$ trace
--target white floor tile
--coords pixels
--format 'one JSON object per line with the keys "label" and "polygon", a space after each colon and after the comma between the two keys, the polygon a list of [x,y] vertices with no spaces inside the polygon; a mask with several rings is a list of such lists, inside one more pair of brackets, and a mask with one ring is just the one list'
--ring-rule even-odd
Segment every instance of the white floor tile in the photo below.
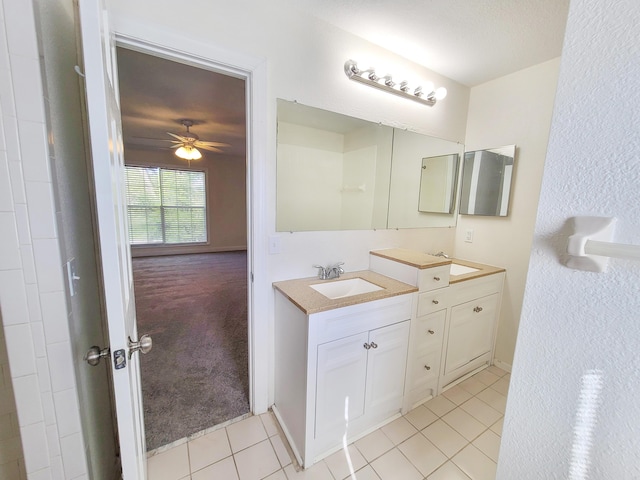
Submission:
{"label": "white floor tile", "polygon": [[393,444],[381,430],[377,430],[355,442],[355,445],[368,462],[371,462],[386,452],[393,448]]}
{"label": "white floor tile", "polygon": [[347,452],[342,449],[326,458],[324,460],[329,469],[336,480],[342,480],[351,476],[352,471],[355,472],[367,465],[367,461],[354,445],[349,445]]}
{"label": "white floor tile", "polygon": [[232,451],[235,453],[260,442],[268,438],[262,422],[259,416],[253,416],[239,422],[231,424],[226,428]]}
{"label": "white floor tile", "polygon": [[423,405],[430,410],[439,417],[441,417],[455,408],[456,408],[456,404],[449,400],[444,396],[440,395],[424,403]]}
{"label": "white floor tile", "polygon": [[282,468],[270,441],[268,439],[234,454],[237,469],[240,480],[260,480]]}
{"label": "white floor tile", "polygon": [[265,480],[288,480],[286,475],[283,470],[280,470],[265,478]]}
{"label": "white floor tile", "polygon": [[396,447],[371,463],[371,465],[381,480],[421,480],[424,478],[420,473],[402,453]]}
{"label": "white floor tile", "polygon": [[449,458],[453,456],[468,444],[468,441],[456,431],[442,420],[438,420],[423,430],[422,429],[422,434],[429,440]]}
{"label": "white floor tile", "polygon": [[349,477],[349,480],[380,480],[380,478],[375,471],[371,466],[372,465],[368,465],[355,473],[357,474],[353,477]]}
{"label": "white floor tile", "polygon": [[274,435],[269,439],[279,461],[281,466],[284,467],[292,463],[292,459],[282,438],[278,435]]}
{"label": "white floor tile", "polygon": [[503,414],[494,409],[484,402],[476,397],[473,397],[461,405],[460,407],[487,427],[492,425],[503,416]]}
{"label": "white floor tile", "polygon": [[402,417],[397,419],[381,428],[384,434],[391,440],[394,445],[397,445],[401,443],[417,433],[419,431],[406,419]]}
{"label": "white floor tile", "polygon": [[509,380],[506,378],[502,378],[489,387],[495,390],[499,393],[505,396],[507,396],[509,388]]}
{"label": "white floor tile", "polygon": [[460,405],[470,399],[473,395],[458,385],[457,385],[442,393],[442,395],[457,405]]}
{"label": "white floor tile", "polygon": [[481,391],[487,388],[485,384],[473,377],[470,377],[459,384],[459,386],[471,394],[474,395],[478,394]]}
{"label": "white floor tile", "polygon": [[479,372],[472,377],[488,386],[493,384],[498,381],[501,377],[492,373],[486,369]]}
{"label": "white floor tile", "polygon": [[231,455],[231,449],[228,441],[227,434],[225,429],[221,429],[199,437],[188,442],[188,447],[190,466],[191,472],[195,472],[221,460]]}
{"label": "white floor tile", "polygon": [[506,407],[507,397],[490,388],[479,393],[476,397],[483,401],[496,410],[503,414],[504,414]]}
{"label": "white floor tile", "polygon": [[398,446],[398,448],[420,472],[424,476],[429,475],[449,459],[432,443],[426,437],[420,433],[415,435]]}
{"label": "white floor tile", "polygon": [[147,463],[148,476],[149,480],[178,480],[189,475],[189,460],[187,448],[187,444],[183,444],[148,458]]}
{"label": "white floor tile", "polygon": [[279,434],[276,422],[275,417],[272,412],[267,412],[259,416],[262,422],[266,432],[269,437]]}
{"label": "white floor tile", "polygon": [[231,480],[238,480],[238,476],[233,458],[234,457],[228,457],[197,472],[191,474],[191,480],[216,480],[220,479]]}
{"label": "white floor tile", "polygon": [[419,430],[423,429],[438,419],[437,415],[423,405],[418,406],[405,415],[405,418]]}
{"label": "white floor tile", "polygon": [[487,430],[476,439],[472,444],[492,460],[497,463],[501,440],[500,436],[490,430]]}
{"label": "white floor tile", "polygon": [[473,417],[468,413],[460,408],[457,408],[441,418],[443,420],[469,441],[473,440],[483,432],[487,427]]}
{"label": "white floor tile", "polygon": [[454,462],[449,461],[431,475],[427,477],[427,480],[470,480],[470,478],[453,463]]}
{"label": "white floor tile", "polygon": [[493,425],[491,426],[490,430],[500,436],[502,435],[504,421],[504,417],[499,420]]}
{"label": "white floor tile", "polygon": [[317,463],[308,469],[299,471],[296,471],[292,464],[284,468],[284,470],[288,480],[335,480],[325,463],[322,461]]}
{"label": "white floor tile", "polygon": [[490,365],[486,370],[500,377],[502,377],[508,373],[508,372],[494,365]]}
{"label": "white floor tile", "polygon": [[469,445],[451,459],[463,472],[473,480],[495,480],[496,470],[496,463],[486,456],[482,452],[472,445]]}

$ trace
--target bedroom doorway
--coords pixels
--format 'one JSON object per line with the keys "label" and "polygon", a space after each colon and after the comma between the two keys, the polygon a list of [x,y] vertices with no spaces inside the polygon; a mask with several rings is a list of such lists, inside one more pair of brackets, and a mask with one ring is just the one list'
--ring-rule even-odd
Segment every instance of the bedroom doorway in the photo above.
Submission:
{"label": "bedroom doorway", "polygon": [[[140,359],[147,451],[153,451],[248,414],[251,410],[249,361],[247,224],[247,151],[246,82],[242,78],[126,48],[118,47],[118,62],[124,145],[127,168],[127,195],[138,330],[151,335],[155,348]],[[202,158],[180,158],[175,153],[181,147],[195,147]]]}

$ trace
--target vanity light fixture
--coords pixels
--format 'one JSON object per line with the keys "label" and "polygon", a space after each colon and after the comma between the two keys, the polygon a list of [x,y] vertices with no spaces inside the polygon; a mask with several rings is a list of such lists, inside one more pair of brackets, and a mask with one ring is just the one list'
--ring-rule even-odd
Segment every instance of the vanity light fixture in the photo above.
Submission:
{"label": "vanity light fixture", "polygon": [[362,70],[359,69],[356,62],[352,60],[345,61],[344,69],[345,73],[349,79],[359,82],[402,97],[410,99],[429,106],[433,106],[438,101],[446,97],[447,93],[446,88],[442,87],[434,89],[433,83],[429,82],[424,87],[420,86],[415,87],[412,92],[407,81],[403,81],[399,84],[395,83],[390,75],[379,77],[373,68]]}

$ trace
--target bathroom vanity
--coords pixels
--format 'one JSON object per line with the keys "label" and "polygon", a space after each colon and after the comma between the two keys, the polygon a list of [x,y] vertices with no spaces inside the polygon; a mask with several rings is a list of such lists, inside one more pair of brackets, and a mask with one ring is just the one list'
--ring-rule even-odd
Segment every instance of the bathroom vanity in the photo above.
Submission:
{"label": "bathroom vanity", "polygon": [[407,365],[407,384],[405,398],[405,408],[410,408],[425,401],[458,383],[491,363],[505,272],[502,268],[460,260],[451,260],[405,249],[390,249],[370,252],[370,269],[418,287],[411,333],[411,342]]}
{"label": "bathroom vanity", "polygon": [[392,249],[370,252],[370,270],[345,274],[340,279],[330,280],[310,278],[275,282],[275,385],[273,410],[300,464],[306,467],[357,439],[406,412],[411,406],[424,401],[491,362],[504,270],[478,264],[458,263],[465,273],[452,274],[451,260],[406,250]]}

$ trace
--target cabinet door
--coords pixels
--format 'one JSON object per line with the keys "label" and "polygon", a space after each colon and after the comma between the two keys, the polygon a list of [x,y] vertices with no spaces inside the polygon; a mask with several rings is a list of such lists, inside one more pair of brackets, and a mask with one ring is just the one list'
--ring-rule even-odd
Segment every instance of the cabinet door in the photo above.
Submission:
{"label": "cabinet door", "polygon": [[360,334],[318,345],[315,437],[317,438],[329,433],[340,435],[345,432],[347,417],[349,421],[356,419],[364,414],[365,396],[365,385],[367,366],[367,359],[368,331]]}
{"label": "cabinet door", "polygon": [[408,341],[410,325],[408,320],[400,323],[373,330],[369,333],[369,342],[370,346],[367,369],[366,400],[367,415],[376,416],[381,414],[399,411],[402,406],[408,347]]}
{"label": "cabinet door", "polygon": [[468,363],[474,359],[490,351],[492,346],[498,294],[494,294],[459,305],[452,308],[446,358],[445,373],[448,373]]}

